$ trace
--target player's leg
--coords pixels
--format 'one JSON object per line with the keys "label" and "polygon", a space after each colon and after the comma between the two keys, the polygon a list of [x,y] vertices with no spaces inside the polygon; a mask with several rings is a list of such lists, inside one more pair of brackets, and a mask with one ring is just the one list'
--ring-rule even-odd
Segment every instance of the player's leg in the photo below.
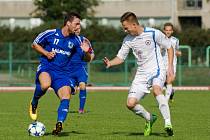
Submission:
{"label": "player's leg", "polygon": [[[157,117],[156,115],[149,113],[140,103],[139,105],[139,101],[141,101],[141,99],[142,99],[147,95],[149,91],[144,87],[147,85],[143,86],[140,84],[137,85],[133,84],[132,85],[129,92],[127,102],[127,107],[137,115],[145,119],[146,120],[144,134],[145,136],[149,136],[152,131],[152,126],[155,121],[156,121]],[[145,91],[146,91],[148,92],[146,93]],[[145,90],[141,90],[144,89],[145,89]]]}
{"label": "player's leg", "polygon": [[86,67],[81,67],[80,70],[77,71],[75,76],[77,80],[77,81],[79,84],[80,91],[79,98],[79,103],[80,101],[79,106],[79,112],[80,114],[84,113],[84,110],[86,102],[87,97],[86,84],[88,79],[88,75]]}
{"label": "player's leg", "polygon": [[84,113],[84,109],[86,101],[87,95],[86,87],[86,83],[84,82],[80,82],[79,85],[80,91],[79,98],[80,102],[79,107],[79,112],[80,114]]}
{"label": "player's leg", "polygon": [[167,99],[165,97],[162,93],[162,88],[163,82],[161,81],[165,81],[157,78],[156,77],[153,81],[153,93],[159,105],[159,109],[164,119],[165,123],[165,129],[167,133],[169,136],[173,136],[173,133],[171,121],[170,111]]}
{"label": "player's leg", "polygon": [[166,84],[167,82],[166,87],[166,91],[165,96],[167,100],[168,102],[170,98],[171,101],[173,101],[174,92],[173,85],[172,85],[175,79],[176,71],[176,64],[174,64],[174,77],[172,79],[166,78]]}
{"label": "player's leg", "polygon": [[168,79],[167,77],[166,84],[167,82],[166,87],[166,91],[165,96],[167,100],[167,102],[170,98],[172,94],[173,90],[172,84],[175,78],[175,77],[172,79]]}
{"label": "player's leg", "polygon": [[33,97],[30,103],[29,112],[30,116],[32,120],[37,120],[37,108],[39,99],[44,95],[49,87],[50,87],[51,83],[51,78],[49,74],[50,73],[45,72],[41,72],[41,73],[37,75],[36,84],[36,85]]}
{"label": "player's leg", "polygon": [[44,95],[49,87],[50,87],[51,83],[51,78],[48,72],[42,72],[42,74],[41,72],[39,76],[38,80],[39,78],[39,83],[36,84],[36,86],[34,94],[32,101],[33,106],[34,105],[37,105],[38,104],[38,100]]}
{"label": "player's leg", "polygon": [[151,116],[149,112],[141,105],[139,103],[140,97],[141,99],[146,95],[145,93],[141,93],[141,94],[137,96],[138,95],[132,94],[134,93],[130,91],[128,95],[127,102],[127,108],[133,112],[137,115],[143,118],[147,121],[151,120],[150,119],[150,115]]}
{"label": "player's leg", "polygon": [[[172,90],[169,98],[171,102],[173,102],[175,91],[173,88],[173,87],[172,85]],[[175,81],[176,77],[176,65],[174,65],[174,72],[173,83]]]}
{"label": "player's leg", "polygon": [[63,128],[62,126],[64,122],[65,121],[69,110],[70,100],[71,94],[73,94],[75,92],[74,87],[75,87],[75,83],[73,83],[71,78],[66,75],[63,74],[65,73],[52,72],[53,74],[51,87],[52,87],[59,98],[60,100],[60,104],[57,111],[57,121],[56,126],[53,130],[52,133],[53,135],[57,135],[61,132]]}
{"label": "player's leg", "polygon": [[63,127],[62,124],[63,126],[64,120],[65,122],[69,109],[70,99],[71,93],[70,95],[71,91],[71,87],[67,86],[64,86],[60,88],[57,92],[57,94],[60,100],[60,104],[57,111],[58,115],[57,116],[57,121],[56,126],[52,132],[53,135],[57,135],[62,131]]}

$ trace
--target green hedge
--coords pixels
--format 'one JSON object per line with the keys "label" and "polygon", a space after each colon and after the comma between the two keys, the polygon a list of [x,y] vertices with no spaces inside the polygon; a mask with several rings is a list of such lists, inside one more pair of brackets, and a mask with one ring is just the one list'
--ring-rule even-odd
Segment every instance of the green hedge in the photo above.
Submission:
{"label": "green hedge", "polygon": [[[92,22],[95,24],[89,25],[88,24],[87,28],[82,30],[82,34],[88,38],[94,45],[96,52],[96,53],[101,60],[100,55],[104,55],[105,54],[110,56],[113,57],[117,52],[125,35],[125,32],[124,34],[121,27],[117,29],[113,27],[103,26],[96,23],[98,22]],[[49,29],[56,28],[60,28],[60,25],[62,25],[62,21],[57,21],[53,22],[49,22],[42,25],[36,28],[25,30],[27,29],[21,28],[15,28],[12,32],[8,27],[2,26],[4,27],[0,27],[0,42],[3,43],[7,42],[24,43],[31,43],[38,34],[43,31]],[[176,31],[175,36],[179,38],[180,42],[180,44],[185,45],[189,45],[193,48],[201,48],[203,51],[197,55],[196,51],[193,55],[194,57],[198,57],[198,55],[206,53],[205,52],[205,46],[206,48],[210,43],[210,29],[206,30],[198,28],[193,27],[184,30],[181,32],[177,32]]]}

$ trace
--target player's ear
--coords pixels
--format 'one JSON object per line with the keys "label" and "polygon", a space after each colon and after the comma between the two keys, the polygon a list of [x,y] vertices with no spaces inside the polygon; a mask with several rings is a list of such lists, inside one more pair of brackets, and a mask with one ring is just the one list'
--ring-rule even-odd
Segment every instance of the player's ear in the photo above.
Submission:
{"label": "player's ear", "polygon": [[71,25],[70,21],[67,21],[67,26],[70,26]]}

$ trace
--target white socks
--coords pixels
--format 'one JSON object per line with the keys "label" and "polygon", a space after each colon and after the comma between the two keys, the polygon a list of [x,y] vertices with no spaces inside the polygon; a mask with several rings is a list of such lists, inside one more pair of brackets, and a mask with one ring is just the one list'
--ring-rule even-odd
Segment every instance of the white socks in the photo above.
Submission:
{"label": "white socks", "polygon": [[167,84],[166,87],[166,91],[165,96],[167,100],[168,101],[172,92],[172,84]]}
{"label": "white socks", "polygon": [[171,125],[170,112],[169,108],[168,103],[165,96],[162,94],[157,96],[156,95],[156,99],[158,102],[160,111],[165,121],[165,126],[170,125]]}
{"label": "white socks", "polygon": [[145,110],[144,107],[139,104],[137,104],[132,110],[135,114],[141,116],[142,117],[147,121],[151,120],[150,119],[150,113]]}
{"label": "white socks", "polygon": [[[157,96],[156,95],[156,99],[159,105],[159,109],[165,121],[165,126],[171,125],[170,112],[168,103],[165,96],[162,94]],[[142,105],[138,104],[131,110],[135,113],[135,114],[140,116],[146,120],[146,121],[150,121],[151,117],[151,115]]]}

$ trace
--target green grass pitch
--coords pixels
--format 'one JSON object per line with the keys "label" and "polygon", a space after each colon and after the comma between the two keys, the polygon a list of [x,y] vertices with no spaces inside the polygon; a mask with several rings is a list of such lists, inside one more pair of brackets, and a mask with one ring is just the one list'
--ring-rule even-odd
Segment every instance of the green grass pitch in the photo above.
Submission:
{"label": "green grass pitch", "polygon": [[163,120],[159,112],[155,98],[150,93],[142,102],[142,103],[146,109],[158,115],[158,121],[154,124],[151,136],[145,137],[143,136],[144,124],[145,123],[143,119],[135,115],[125,107],[126,104],[127,92],[103,92],[99,91],[88,93],[86,108],[87,113],[82,115],[77,113],[78,105],[78,95],[74,95],[70,104],[70,111],[64,126],[64,130],[59,137],[51,136],[51,132],[56,122],[57,114],[57,109],[59,102],[53,92],[49,92],[40,100],[38,113],[39,117],[38,120],[45,124],[47,130],[45,136],[38,138],[28,136],[27,129],[28,125],[32,122],[29,117],[28,112],[28,104],[32,96],[32,92],[25,92],[1,93],[0,96],[0,139],[5,140],[15,140],[42,139],[47,140],[49,139],[92,140],[154,140],[171,139],[176,140],[210,140],[210,95],[209,91],[177,91],[175,97],[175,101],[170,105],[172,120],[175,136],[173,137],[165,137],[165,133],[163,130]]}

